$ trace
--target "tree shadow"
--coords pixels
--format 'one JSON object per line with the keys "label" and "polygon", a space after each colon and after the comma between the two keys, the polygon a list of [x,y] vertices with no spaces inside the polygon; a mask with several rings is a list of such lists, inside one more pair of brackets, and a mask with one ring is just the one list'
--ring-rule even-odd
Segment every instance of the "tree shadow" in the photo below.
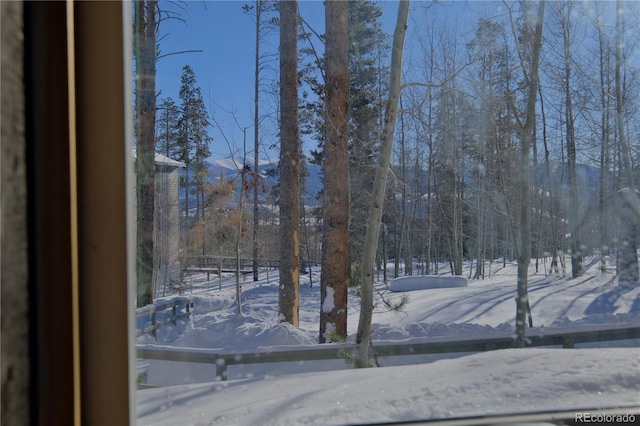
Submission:
{"label": "tree shadow", "polygon": [[630,314],[632,314],[640,312],[640,295],[638,295],[634,301],[629,311]]}
{"label": "tree shadow", "polygon": [[[617,309],[615,305],[618,300],[623,294],[633,290],[634,287],[626,286],[617,286],[611,290],[602,294],[592,301],[590,305],[585,309],[585,314],[612,314]],[[630,311],[640,310],[640,302],[637,298]]]}

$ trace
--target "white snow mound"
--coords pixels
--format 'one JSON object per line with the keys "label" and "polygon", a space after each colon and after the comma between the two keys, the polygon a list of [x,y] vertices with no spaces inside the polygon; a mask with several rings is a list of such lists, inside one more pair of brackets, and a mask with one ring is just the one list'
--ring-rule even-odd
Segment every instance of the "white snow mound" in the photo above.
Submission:
{"label": "white snow mound", "polygon": [[407,276],[394,279],[391,283],[389,287],[390,290],[396,292],[402,292],[427,289],[444,288],[468,287],[468,281],[465,277],[459,276],[446,276],[422,275],[420,276]]}

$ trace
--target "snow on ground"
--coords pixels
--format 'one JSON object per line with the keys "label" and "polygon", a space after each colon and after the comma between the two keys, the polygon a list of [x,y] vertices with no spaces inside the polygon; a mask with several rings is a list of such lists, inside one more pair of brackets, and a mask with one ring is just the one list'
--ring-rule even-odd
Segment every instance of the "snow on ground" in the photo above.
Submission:
{"label": "snow on ground", "polygon": [[592,411],[598,407],[638,406],[640,385],[638,351],[634,349],[609,348],[600,350],[586,349],[515,349],[475,354],[452,360],[446,359],[427,364],[325,373],[310,373],[153,389],[138,392],[139,401],[138,412],[140,425],[311,425],[363,424],[495,414],[566,410],[568,406],[577,411]]}
{"label": "snow on ground", "polygon": [[[144,361],[148,384],[170,387],[137,391],[139,423],[151,425],[198,424],[335,424],[398,420],[574,407],[609,407],[618,403],[640,405],[640,372],[638,340],[616,343],[627,348],[561,350],[551,349],[503,350],[477,354],[427,355],[413,357],[379,358],[384,368],[361,371],[349,370],[344,360],[228,366],[229,382],[215,382],[215,369],[206,365],[176,362]],[[195,297],[192,319],[159,329],[157,342],[149,335],[138,338],[138,343],[170,345],[180,347],[215,348],[227,351],[290,345],[315,345],[317,341],[320,303],[319,268],[301,277],[300,328],[277,322],[278,294],[277,271],[271,271],[255,283],[247,276],[242,284],[242,317],[236,314],[235,278],[224,277],[220,291],[217,277],[205,283],[205,275],[192,277],[192,286],[186,290]],[[516,265],[492,267],[490,279],[469,281],[468,287],[431,289],[401,293],[390,293],[382,282],[378,284],[377,304],[373,319],[373,340],[402,340],[410,338],[461,335],[475,336],[514,332]],[[584,277],[577,279],[532,274],[528,283],[534,326],[548,328],[596,324],[638,325],[640,321],[640,289],[620,290],[614,275],[599,273],[597,263],[590,262]],[[348,328],[351,337],[356,333],[359,312],[358,296],[350,292]],[[396,302],[408,294],[408,301],[401,312],[390,310],[381,299]]]}

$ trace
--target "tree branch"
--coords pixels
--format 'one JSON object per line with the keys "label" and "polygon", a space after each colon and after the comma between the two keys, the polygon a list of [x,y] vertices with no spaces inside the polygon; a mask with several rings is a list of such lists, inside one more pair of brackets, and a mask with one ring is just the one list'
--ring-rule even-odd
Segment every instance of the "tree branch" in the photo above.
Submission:
{"label": "tree branch", "polygon": [[202,50],[187,50],[183,51],[173,52],[161,55],[158,55],[156,59],[158,60],[168,56],[176,55],[180,54],[191,53],[201,53],[204,51]]}

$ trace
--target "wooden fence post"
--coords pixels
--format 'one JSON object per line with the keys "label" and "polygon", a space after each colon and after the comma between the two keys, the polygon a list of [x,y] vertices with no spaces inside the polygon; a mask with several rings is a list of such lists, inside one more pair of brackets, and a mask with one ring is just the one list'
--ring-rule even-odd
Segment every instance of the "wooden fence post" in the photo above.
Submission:
{"label": "wooden fence post", "polygon": [[563,349],[571,349],[575,348],[575,341],[574,337],[570,336],[565,336],[562,340],[563,342],[563,346],[562,344]]}
{"label": "wooden fence post", "polygon": [[226,381],[227,379],[228,372],[227,371],[227,364],[225,358],[221,357],[217,357],[215,362],[216,368],[216,377],[221,381]]}

